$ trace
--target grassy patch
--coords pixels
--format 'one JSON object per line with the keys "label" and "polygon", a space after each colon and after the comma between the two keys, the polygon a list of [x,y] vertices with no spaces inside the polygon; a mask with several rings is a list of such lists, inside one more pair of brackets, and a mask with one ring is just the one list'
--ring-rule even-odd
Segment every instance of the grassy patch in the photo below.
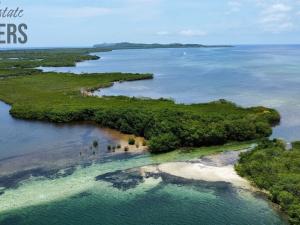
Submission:
{"label": "grassy patch", "polygon": [[206,156],[221,153],[228,151],[236,151],[243,150],[249,148],[254,144],[257,142],[255,141],[248,141],[244,142],[233,142],[229,143],[219,146],[211,146],[195,148],[188,148],[178,149],[171,152],[156,155],[156,154],[151,156],[152,160],[156,163],[170,162],[175,161],[183,161],[188,160],[195,159]]}

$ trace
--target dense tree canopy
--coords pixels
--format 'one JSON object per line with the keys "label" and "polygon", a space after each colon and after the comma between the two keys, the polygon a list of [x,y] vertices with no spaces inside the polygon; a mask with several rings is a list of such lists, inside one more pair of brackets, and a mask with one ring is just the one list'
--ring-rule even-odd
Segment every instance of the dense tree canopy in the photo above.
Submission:
{"label": "dense tree canopy", "polygon": [[83,94],[96,89],[110,86],[113,82],[143,79],[152,79],[152,74],[124,74],[120,73],[94,74],[46,73],[35,68],[41,66],[74,66],[76,62],[84,60],[91,60],[100,58],[89,53],[98,51],[111,50],[99,48],[88,48],[84,49],[64,49],[0,51],[0,93],[0,99],[12,105],[11,114],[18,118],[44,120],[55,122],[84,121],[94,121],[104,126],[116,129],[123,132],[145,137],[150,141],[150,151],[155,152],[163,152],[172,150],[179,147],[194,147],[221,144],[231,141],[244,141],[269,136],[272,132],[271,127],[280,121],[280,115],[274,110],[262,107],[243,108],[224,100],[216,101],[211,103],[190,105],[176,104],[172,101],[163,99],[159,100],[131,98],[122,96],[116,97],[94,97]]}
{"label": "dense tree canopy", "polygon": [[35,119],[56,122],[85,121],[94,121],[104,126],[116,129],[122,132],[144,137],[150,141],[150,151],[155,152],[162,152],[175,149],[179,147],[196,147],[210,145],[223,144],[229,141],[244,141],[268,136],[272,133],[271,126],[279,121],[279,114],[274,110],[262,107],[244,108],[237,106],[233,103],[222,100],[204,104],[195,104],[191,105],[177,104],[170,100],[161,99],[157,100],[122,97],[95,97],[82,95],[81,90],[92,90],[96,88],[110,86],[112,82],[122,80],[151,79],[153,75],[129,74],[119,74],[121,73],[78,75],[59,73],[42,73],[32,75],[9,78],[0,80],[0,99],[12,105],[11,114],[16,117],[27,119]]}
{"label": "dense tree canopy", "polygon": [[253,151],[242,154],[239,163],[236,168],[240,175],[247,177],[259,187],[267,190],[270,192],[272,201],[279,204],[288,215],[291,223],[296,225],[300,225],[300,142],[293,143],[293,150],[286,150],[282,142],[275,140],[273,141],[265,141],[262,143]]}

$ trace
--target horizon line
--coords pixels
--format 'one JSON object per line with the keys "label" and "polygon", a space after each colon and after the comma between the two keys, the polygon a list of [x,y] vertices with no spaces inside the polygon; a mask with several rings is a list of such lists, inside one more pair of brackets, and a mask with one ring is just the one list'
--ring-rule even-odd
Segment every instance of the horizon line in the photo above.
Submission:
{"label": "horizon line", "polygon": [[[300,43],[279,43],[265,44],[261,43],[241,44],[211,44],[191,43],[179,43],[181,42],[166,43],[152,42],[154,43],[138,42],[129,42],[127,43],[140,44],[160,44],[164,45],[171,44],[196,44],[206,46],[233,46],[231,47],[240,46],[277,46],[300,45]],[[0,48],[0,51],[4,50],[21,49],[49,49],[68,48],[98,48],[93,46],[98,44],[93,44],[95,45],[87,45],[79,46],[81,45],[71,46],[31,46],[24,46],[6,47]],[[112,42],[109,44],[123,43],[125,42]]]}

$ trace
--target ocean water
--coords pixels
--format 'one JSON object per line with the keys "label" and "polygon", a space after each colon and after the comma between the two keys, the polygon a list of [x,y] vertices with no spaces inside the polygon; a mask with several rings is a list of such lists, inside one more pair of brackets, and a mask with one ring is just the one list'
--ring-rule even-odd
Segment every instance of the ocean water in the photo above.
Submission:
{"label": "ocean water", "polygon": [[287,45],[283,46],[238,46],[231,48],[206,48],[172,49],[125,50],[100,53],[95,53],[102,59],[94,61],[79,62],[75,68],[45,68],[45,70],[52,70],[64,72],[69,71],[77,73],[86,72],[130,72],[153,73],[155,79],[115,84],[112,88],[100,90],[99,95],[115,95],[138,96],[157,98],[163,97],[171,98],[180,103],[194,103],[211,101],[219,99],[227,99],[243,106],[252,106],[261,105],[276,108],[282,115],[281,125],[274,129],[274,137],[283,138],[289,141],[300,140],[300,45]]}

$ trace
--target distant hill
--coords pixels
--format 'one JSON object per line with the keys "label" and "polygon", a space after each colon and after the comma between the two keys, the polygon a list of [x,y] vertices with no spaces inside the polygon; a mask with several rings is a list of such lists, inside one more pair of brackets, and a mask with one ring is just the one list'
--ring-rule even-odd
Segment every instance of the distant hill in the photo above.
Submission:
{"label": "distant hill", "polygon": [[95,48],[108,49],[106,50],[134,49],[145,49],[164,48],[196,48],[215,47],[231,47],[233,46],[225,45],[210,45],[212,46],[197,44],[182,44],[178,43],[164,44],[152,43],[154,44],[133,43],[126,42],[122,42],[120,43],[108,43],[98,44],[94,45]]}

